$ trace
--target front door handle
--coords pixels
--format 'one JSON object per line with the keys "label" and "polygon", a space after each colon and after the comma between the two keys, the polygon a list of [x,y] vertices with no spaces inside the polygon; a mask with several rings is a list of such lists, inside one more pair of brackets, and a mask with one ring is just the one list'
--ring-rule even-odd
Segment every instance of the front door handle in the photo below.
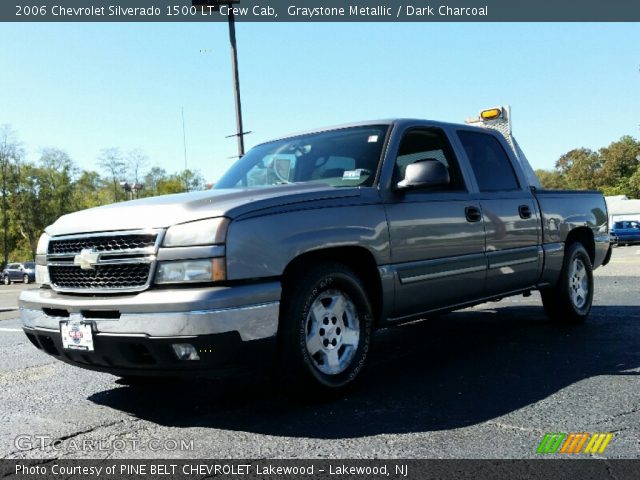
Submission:
{"label": "front door handle", "polygon": [[465,216],[467,221],[470,222],[478,222],[482,219],[482,215],[480,209],[477,207],[473,206],[469,206],[465,208]]}
{"label": "front door handle", "polygon": [[524,204],[519,206],[518,209],[519,214],[522,219],[527,219],[531,217],[532,213],[530,208],[529,205]]}

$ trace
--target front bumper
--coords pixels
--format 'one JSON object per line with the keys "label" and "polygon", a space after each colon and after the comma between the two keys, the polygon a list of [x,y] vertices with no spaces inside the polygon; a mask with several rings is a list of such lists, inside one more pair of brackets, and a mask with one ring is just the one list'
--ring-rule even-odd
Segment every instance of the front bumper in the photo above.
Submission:
{"label": "front bumper", "polygon": [[[87,296],[60,294],[47,289],[35,289],[22,292],[19,302],[23,328],[29,339],[35,346],[63,361],[85,368],[121,375],[215,375],[266,363],[265,359],[273,354],[278,325],[280,285],[277,281],[262,284],[228,287],[150,290],[133,295]],[[60,321],[79,321],[91,323],[94,342],[94,351],[63,350],[60,332]],[[172,349],[173,343],[190,343],[198,352],[200,360],[178,360]]]}

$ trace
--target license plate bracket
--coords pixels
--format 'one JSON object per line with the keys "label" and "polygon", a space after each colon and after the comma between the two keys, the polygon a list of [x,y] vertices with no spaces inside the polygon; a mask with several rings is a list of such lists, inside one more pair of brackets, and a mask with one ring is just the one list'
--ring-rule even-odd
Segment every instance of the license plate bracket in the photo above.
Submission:
{"label": "license plate bracket", "polygon": [[92,325],[90,322],[82,321],[64,321],[60,323],[60,331],[63,345],[63,349],[69,350],[94,351]]}

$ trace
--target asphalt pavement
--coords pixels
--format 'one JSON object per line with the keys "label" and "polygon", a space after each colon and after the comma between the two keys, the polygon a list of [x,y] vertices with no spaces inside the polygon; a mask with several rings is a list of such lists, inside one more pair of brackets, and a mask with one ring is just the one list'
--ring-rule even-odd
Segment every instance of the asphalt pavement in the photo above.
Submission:
{"label": "asphalt pavement", "polygon": [[[0,457],[7,458],[358,458],[535,458],[538,445],[546,432],[611,432],[614,436],[604,453],[593,456],[612,458],[640,458],[640,247],[617,247],[609,266],[596,270],[594,306],[588,323],[575,327],[558,326],[546,321],[537,292],[528,298],[516,297],[377,333],[370,364],[356,389],[343,399],[303,404],[290,401],[264,377],[248,377],[220,382],[160,382],[139,386],[120,385],[112,375],[85,371],[57,361],[33,347],[21,331],[16,311],[0,311]],[[0,310],[15,308],[18,291],[33,285],[0,286]]]}

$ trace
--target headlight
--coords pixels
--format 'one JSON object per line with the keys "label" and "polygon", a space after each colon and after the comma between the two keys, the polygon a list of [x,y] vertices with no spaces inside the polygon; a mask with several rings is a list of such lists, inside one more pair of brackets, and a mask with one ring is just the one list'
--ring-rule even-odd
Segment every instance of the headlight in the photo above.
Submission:
{"label": "headlight", "polygon": [[172,226],[167,231],[163,243],[163,247],[190,246],[220,244],[225,242],[229,219],[222,217],[209,219]]}
{"label": "headlight", "polygon": [[[49,240],[50,237],[45,233],[42,233],[42,234],[39,239],[36,250],[36,256],[38,256],[42,255],[46,256],[47,252],[48,248]],[[46,257],[45,258],[45,263],[40,263],[45,265],[46,261]]]}
{"label": "headlight", "polygon": [[43,284],[49,284],[50,280],[46,263],[46,256],[48,249],[49,240],[49,236],[44,232],[40,237],[37,245],[35,263],[36,261],[35,272],[35,279],[36,283]]}
{"label": "headlight", "polygon": [[167,261],[159,263],[155,278],[155,284],[180,283],[188,282],[186,283],[221,281],[226,280],[226,274],[224,258],[203,259],[182,261]]}

